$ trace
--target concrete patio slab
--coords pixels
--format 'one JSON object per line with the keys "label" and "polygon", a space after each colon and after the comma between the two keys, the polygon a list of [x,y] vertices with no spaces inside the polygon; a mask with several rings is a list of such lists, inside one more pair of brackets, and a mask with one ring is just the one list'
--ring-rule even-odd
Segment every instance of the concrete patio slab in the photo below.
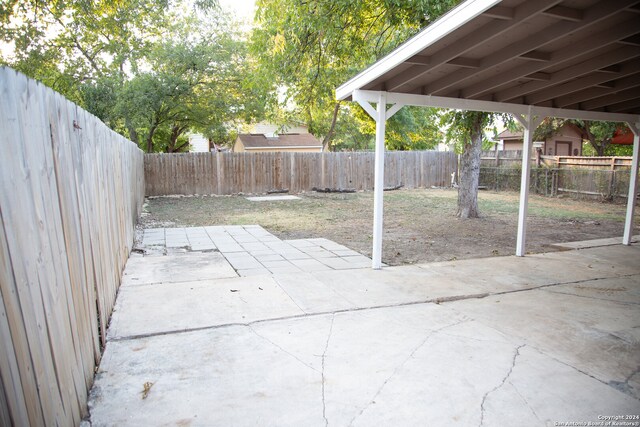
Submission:
{"label": "concrete patio slab", "polygon": [[195,253],[161,256],[133,257],[128,261],[123,274],[122,287],[168,282],[174,282],[236,277],[236,273],[223,256],[219,253],[213,252],[209,253]]}
{"label": "concrete patio slab", "polygon": [[637,414],[638,400],[589,376],[524,342],[513,338],[445,306],[422,304],[253,323],[245,325],[109,342],[91,396],[91,425],[276,425],[280,426],[371,425],[552,425],[558,421],[597,421],[598,414]]}
{"label": "concrete patio slab", "polygon": [[[524,292],[492,296],[480,301],[456,301],[448,306],[504,333],[518,338],[564,363],[601,381],[630,394],[636,398],[640,398],[640,376],[637,371],[640,366],[640,304],[632,302],[621,302],[608,299],[578,297],[566,292],[576,285],[561,287],[558,293],[554,287]],[[586,288],[593,288],[603,284],[601,279],[580,284]],[[637,274],[627,284],[633,286],[636,295],[640,284]]]}
{"label": "concrete patio slab", "polygon": [[234,323],[245,323],[258,320],[300,315],[304,313],[281,288],[270,275],[217,280],[206,280],[165,284],[143,285],[122,288],[118,297],[108,332],[108,339],[120,339],[129,337],[183,331]]}
{"label": "concrete patio slab", "polygon": [[[361,269],[313,271],[279,274],[256,268],[253,276],[122,286],[108,334],[107,346],[90,396],[91,425],[317,426],[424,425],[495,426],[513,425],[552,426],[563,422],[584,423],[600,421],[597,416],[640,414],[640,247],[617,245],[530,256],[493,258],[385,268],[381,270]],[[136,257],[134,263],[169,257]],[[234,228],[235,235],[261,231]],[[296,247],[304,249],[319,242],[299,242]]]}
{"label": "concrete patio slab", "polygon": [[[579,249],[591,248],[596,247],[607,246],[620,245],[622,242],[622,237],[615,237],[613,238],[608,238],[589,240],[585,241],[581,241],[558,243],[553,244],[550,246],[560,249],[568,250]],[[636,243],[640,242],[640,235],[634,235],[631,239],[631,243]]]}

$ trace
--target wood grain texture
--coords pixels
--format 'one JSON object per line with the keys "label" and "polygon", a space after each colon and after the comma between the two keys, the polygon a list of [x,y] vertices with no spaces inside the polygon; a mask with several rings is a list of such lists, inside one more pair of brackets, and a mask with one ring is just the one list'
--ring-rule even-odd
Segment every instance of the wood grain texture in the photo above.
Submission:
{"label": "wood grain texture", "polygon": [[[374,181],[373,170],[373,152],[336,152],[320,153],[272,152],[250,153],[235,153],[144,154],[145,192],[148,196],[205,194],[226,195],[243,193],[257,194],[286,189],[293,194],[318,188],[372,190]],[[385,187],[423,188],[449,186],[452,172],[457,171],[457,156],[451,152],[419,151],[387,152],[385,156]]]}
{"label": "wood grain texture", "polygon": [[142,206],[144,186],[143,154],[134,144],[112,131],[96,118],[48,88],[6,67],[0,67],[0,262],[0,364],[1,371],[0,418],[3,424],[76,426],[87,413],[86,403],[95,367],[100,359],[101,344],[114,303],[122,272],[133,243],[135,223]]}

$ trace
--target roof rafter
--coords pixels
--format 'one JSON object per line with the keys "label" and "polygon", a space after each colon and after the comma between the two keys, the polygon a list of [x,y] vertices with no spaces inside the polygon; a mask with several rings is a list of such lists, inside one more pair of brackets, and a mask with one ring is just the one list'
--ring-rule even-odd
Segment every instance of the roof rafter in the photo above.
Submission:
{"label": "roof rafter", "polygon": [[[612,78],[620,78],[635,74],[640,72],[640,61],[633,61],[622,66],[619,73],[612,74],[611,72],[599,72],[597,64],[604,62],[619,62],[620,60],[614,54],[608,55],[606,54],[596,60],[586,61],[575,66],[559,72],[551,76],[548,87],[530,95],[526,95],[526,103],[535,104],[561,96],[575,92],[586,86],[592,86],[610,81]],[[557,85],[556,80],[560,80],[567,83]],[[626,57],[626,52],[621,52],[623,58]],[[640,56],[640,50],[639,48],[636,56]],[[604,58],[604,56],[609,56],[609,58]],[[618,50],[611,53],[619,52]]]}
{"label": "roof rafter", "polygon": [[[571,45],[552,53],[549,62],[545,63],[528,63],[522,64],[504,72],[497,76],[467,87],[461,91],[463,97],[479,97],[498,87],[506,80],[512,80],[527,76],[532,72],[537,72],[545,69],[551,66],[559,65],[616,41],[626,33],[638,30],[635,20],[618,26],[614,31],[602,31],[593,38],[587,37],[577,41]],[[501,101],[523,95],[527,93],[527,89],[520,86],[497,92],[495,95],[496,100]]]}
{"label": "roof rafter", "polygon": [[621,90],[625,90],[640,86],[640,78],[637,76],[629,76],[631,77],[622,78],[613,82],[612,88],[595,87],[570,94],[556,99],[555,104],[561,108],[567,107],[575,105],[574,108],[578,108],[578,103],[586,101],[603,96],[615,93]]}
{"label": "roof rafter", "polygon": [[635,98],[640,97],[640,88],[637,87],[632,89],[622,91],[617,93],[604,96],[580,103],[580,108],[587,110],[594,110],[608,105],[615,104],[630,100]]}
{"label": "roof rafter", "polygon": [[497,37],[516,25],[521,21],[541,13],[546,9],[559,3],[561,0],[538,0],[525,3],[514,11],[514,18],[509,20],[504,20],[497,22],[491,22],[485,25],[473,33],[464,37],[451,46],[438,52],[432,56],[432,63],[429,67],[421,68],[411,68],[401,73],[388,81],[386,86],[388,90],[395,90],[407,83],[414,81],[439,64],[449,61],[467,52],[488,39]]}
{"label": "roof rafter", "polygon": [[[577,32],[603,20],[618,12],[620,7],[617,3],[624,0],[612,0],[605,2],[600,2],[585,11],[583,20],[576,22],[561,21],[542,29],[538,32],[529,36],[524,40],[516,40],[508,46],[494,52],[483,59],[481,67],[475,70],[460,70],[450,74],[428,85],[429,92],[436,95],[444,95],[447,89],[477,75],[476,73],[489,70],[507,61],[551,42],[564,35]],[[633,19],[635,26],[633,34],[637,31],[637,18]],[[412,90],[411,86],[405,86],[405,90]],[[628,4],[633,0],[627,0]],[[625,37],[631,34],[627,33]]]}
{"label": "roof rafter", "polygon": [[501,6],[494,6],[483,13],[483,15],[492,18],[506,20],[510,20],[514,18],[514,9],[509,7]]}
{"label": "roof rafter", "polygon": [[560,5],[548,9],[542,14],[549,16],[575,22],[580,22],[583,18],[583,13],[581,10],[568,7]]}
{"label": "roof rafter", "polygon": [[634,109],[637,109],[640,105],[640,101],[637,97],[636,99],[629,100],[627,101],[612,105],[609,109],[610,111],[614,112],[618,112],[625,113]]}
{"label": "roof rafter", "polygon": [[520,55],[519,58],[524,59],[535,61],[538,61],[547,62],[551,60],[551,54],[547,52],[543,52],[535,50],[531,51]]}

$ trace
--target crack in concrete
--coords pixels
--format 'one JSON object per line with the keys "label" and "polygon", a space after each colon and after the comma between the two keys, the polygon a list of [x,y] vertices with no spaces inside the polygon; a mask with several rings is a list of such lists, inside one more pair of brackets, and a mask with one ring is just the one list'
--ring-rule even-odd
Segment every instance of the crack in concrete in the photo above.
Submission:
{"label": "crack in concrete", "polygon": [[273,280],[277,285],[287,296],[298,308],[302,313],[307,314],[308,314],[305,310],[300,307],[297,302],[293,299],[277,279],[275,276],[272,276]]}
{"label": "crack in concrete", "polygon": [[360,417],[371,405],[375,403],[375,400],[380,394],[387,384],[405,365],[410,359],[412,359],[416,352],[421,348],[436,334],[444,330],[472,320],[464,316],[464,318],[451,324],[446,325],[434,330],[429,331],[427,335],[410,353],[393,371],[390,376],[386,379],[378,389],[367,405],[361,409],[361,411],[353,417],[348,426],[352,426],[356,419]]}
{"label": "crack in concrete", "polygon": [[568,292],[563,292],[556,290],[548,290],[547,292],[577,297],[598,300],[608,302],[621,304],[626,305],[640,305],[640,303],[636,302],[628,301],[621,301],[617,300],[598,297],[594,296],[582,295],[574,293]]}
{"label": "crack in concrete", "polygon": [[[539,289],[562,285],[581,283],[600,280],[610,279],[612,277],[602,277],[568,282],[563,282],[543,285],[522,289],[504,291],[489,293],[473,294],[449,297],[433,298],[423,300],[373,306],[348,308],[332,311],[323,311],[312,313],[307,313],[256,320],[251,322],[232,322],[223,324],[173,330],[134,335],[123,337],[113,337],[107,339],[110,341],[122,341],[129,340],[180,333],[224,328],[236,326],[246,326],[254,324],[285,320],[291,320],[315,316],[373,310],[428,304],[438,304],[455,301],[470,299],[481,299],[487,297],[515,293],[533,291]],[[618,277],[629,277],[638,276],[638,274],[632,274]]]}
{"label": "crack in concrete", "polygon": [[529,402],[520,392],[516,386],[510,381],[507,382],[513,387],[513,388],[516,393],[530,410],[536,418],[536,419],[542,423],[543,421],[538,415]]}
{"label": "crack in concrete", "polygon": [[335,312],[331,319],[330,327],[325,346],[322,356],[322,369],[321,374],[322,384],[321,382],[322,388],[322,403],[323,411],[322,409],[323,418],[325,422],[325,427],[328,427],[329,423],[326,413],[325,377],[325,363],[326,355],[331,337],[335,318]]}
{"label": "crack in concrete", "polygon": [[497,386],[490,390],[485,393],[482,399],[481,404],[480,422],[479,425],[481,427],[484,422],[485,408],[484,406],[486,402],[487,397],[492,393],[496,391],[502,387],[509,378],[515,366],[517,358],[520,354],[520,349],[526,345],[522,344],[522,345],[518,346],[515,351],[513,356],[511,365],[508,372],[502,380]]}
{"label": "crack in concrete", "polygon": [[305,366],[314,371],[320,373],[317,369],[310,365],[305,362],[292,353],[282,347],[268,338],[262,335],[255,330],[252,325],[246,325],[255,335],[271,344],[280,350],[292,357]]}
{"label": "crack in concrete", "polygon": [[[631,390],[617,388],[611,381],[607,382],[589,373],[551,355],[532,345],[527,345],[530,347],[545,356],[586,376],[612,388],[629,396],[635,399],[638,399],[638,397],[631,393]],[[636,374],[640,372],[640,365],[628,378],[627,382]],[[621,384],[625,384],[624,382]]]}

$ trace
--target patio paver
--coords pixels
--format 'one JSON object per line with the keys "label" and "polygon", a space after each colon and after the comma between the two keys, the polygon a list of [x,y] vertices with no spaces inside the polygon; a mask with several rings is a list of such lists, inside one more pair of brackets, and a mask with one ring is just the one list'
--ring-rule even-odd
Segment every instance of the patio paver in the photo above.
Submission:
{"label": "patio paver", "polygon": [[[285,273],[301,271],[300,266],[307,266],[315,271],[325,269],[349,269],[370,267],[371,260],[363,255],[335,242],[323,238],[309,239],[281,240],[257,224],[243,226],[217,226],[156,229],[143,230],[138,248],[148,255],[179,254],[187,252],[202,252],[219,251],[229,262],[239,275],[250,275],[261,274],[265,268],[268,273]],[[300,263],[293,261],[316,260],[319,263]],[[274,261],[284,261],[278,264]]]}

